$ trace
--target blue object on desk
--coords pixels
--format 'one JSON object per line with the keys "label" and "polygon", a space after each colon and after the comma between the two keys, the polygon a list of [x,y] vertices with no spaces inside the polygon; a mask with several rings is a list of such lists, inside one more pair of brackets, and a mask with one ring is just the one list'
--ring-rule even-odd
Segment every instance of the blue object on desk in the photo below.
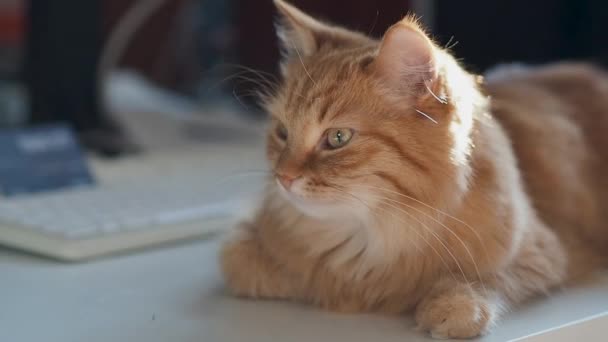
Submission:
{"label": "blue object on desk", "polygon": [[7,196],[51,190],[74,186],[94,184],[94,180],[79,145],[70,128],[64,125],[57,124],[23,129],[12,129],[0,131],[0,193]]}

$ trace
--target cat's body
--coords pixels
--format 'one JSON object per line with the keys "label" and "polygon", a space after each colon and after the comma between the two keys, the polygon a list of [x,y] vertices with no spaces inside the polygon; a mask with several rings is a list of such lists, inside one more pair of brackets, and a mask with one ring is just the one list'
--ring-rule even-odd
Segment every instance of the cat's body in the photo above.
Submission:
{"label": "cat's body", "polygon": [[592,274],[607,259],[608,229],[603,224],[608,213],[608,181],[602,176],[608,169],[608,125],[608,79],[595,69],[577,65],[563,65],[530,71],[509,73],[485,83],[463,71],[449,54],[433,46],[410,18],[391,28],[381,43],[342,29],[325,26],[284,3],[276,2],[289,23],[282,36],[289,54],[283,68],[285,82],[276,95],[268,99],[268,111],[274,116],[267,153],[278,182],[269,185],[264,203],[253,221],[243,225],[222,251],[222,268],[230,288],[237,294],[250,297],[290,299],[313,303],[334,311],[402,313],[415,310],[417,324],[437,337],[471,337],[487,331],[502,311],[533,296]]}
{"label": "cat's body", "polygon": [[605,266],[608,254],[608,180],[608,73],[589,65],[560,63],[526,71],[521,74],[505,75],[504,79],[488,82],[484,90],[491,96],[492,114],[508,133],[528,195],[542,221],[556,233],[562,241],[569,255],[570,268],[568,278],[575,280],[600,266]]}

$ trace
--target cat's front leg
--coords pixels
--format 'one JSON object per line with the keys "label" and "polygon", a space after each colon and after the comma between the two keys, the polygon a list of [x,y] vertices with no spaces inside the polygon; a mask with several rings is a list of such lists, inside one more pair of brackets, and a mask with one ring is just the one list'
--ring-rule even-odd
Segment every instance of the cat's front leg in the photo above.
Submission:
{"label": "cat's front leg", "polygon": [[429,332],[433,338],[443,339],[454,338],[472,338],[483,334],[493,325],[500,313],[501,303],[500,298],[494,290],[480,288],[479,284],[472,285],[465,282],[452,279],[444,279],[436,284],[427,296],[417,306],[415,316],[419,329]]}
{"label": "cat's front leg", "polygon": [[295,297],[296,292],[293,280],[286,275],[282,267],[266,253],[252,229],[245,223],[240,228],[238,232],[222,246],[220,257],[221,269],[228,287],[235,295],[256,298],[270,298],[285,299]]}
{"label": "cat's front leg", "polygon": [[483,334],[491,328],[505,308],[521,303],[533,296],[547,293],[553,288],[562,284],[567,278],[567,259],[566,254],[556,236],[544,227],[537,227],[525,237],[524,242],[512,263],[494,274],[489,274],[485,278],[473,284],[452,278],[445,278],[437,283],[429,293],[416,307],[416,319],[419,327],[429,332],[435,338],[469,338]]}

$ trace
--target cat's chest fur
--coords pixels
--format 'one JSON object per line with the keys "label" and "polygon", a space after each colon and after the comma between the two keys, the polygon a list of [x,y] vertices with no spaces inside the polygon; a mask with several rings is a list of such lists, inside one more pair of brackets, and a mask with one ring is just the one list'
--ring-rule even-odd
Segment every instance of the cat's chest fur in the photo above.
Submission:
{"label": "cat's chest fur", "polygon": [[[282,207],[279,211],[269,211],[264,223],[257,232],[263,247],[272,258],[301,285],[299,296],[303,300],[311,302],[331,310],[343,312],[355,312],[376,311],[390,313],[397,313],[410,310],[430,288],[440,273],[441,267],[437,259],[431,256],[432,250],[424,251],[414,249],[407,251],[408,246],[398,241],[386,241],[380,237],[372,237],[367,227],[336,226],[336,222],[326,222],[303,216],[289,208]],[[402,252],[397,256],[388,258],[390,248],[400,248]],[[390,247],[385,243],[392,243],[396,246]]]}

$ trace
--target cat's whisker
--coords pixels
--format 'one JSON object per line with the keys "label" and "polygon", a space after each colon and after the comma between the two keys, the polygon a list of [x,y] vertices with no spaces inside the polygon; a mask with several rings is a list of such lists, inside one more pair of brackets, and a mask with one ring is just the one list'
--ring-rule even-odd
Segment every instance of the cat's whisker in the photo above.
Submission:
{"label": "cat's whisker", "polygon": [[251,96],[262,99],[266,98],[270,98],[276,93],[276,89],[274,85],[271,85],[258,82],[256,80],[252,79],[242,76],[237,79],[245,82],[249,82],[254,84],[254,89],[246,92],[242,92],[238,95]]}
{"label": "cat's whisker", "polygon": [[[428,241],[425,236],[418,231],[414,230],[412,231],[419,236],[427,245],[427,246],[433,250],[442,262],[446,269],[451,275],[455,281],[457,279],[451,268],[445,260],[439,251]],[[332,187],[334,189],[350,196],[357,200],[365,206],[372,212],[375,210],[368,204],[364,201],[358,197],[346,191],[344,191],[336,187]],[[434,236],[452,257],[460,269],[466,281],[466,276],[460,266],[457,259],[453,256],[445,244],[440,240],[435,233]],[[407,222],[397,215],[389,210],[382,208],[375,208],[382,210],[390,215],[396,219],[403,224],[407,224]],[[420,221],[416,220],[428,231],[433,234],[433,232]],[[415,220],[408,212],[402,211],[407,215],[411,217]],[[412,244],[420,251],[419,247],[414,243]],[[395,207],[394,208],[399,210],[399,208]]]}
{"label": "cat's whisker", "polygon": [[[463,277],[466,282],[469,283],[469,281],[460,263],[454,254],[437,234],[433,230],[412,214],[397,206],[385,200],[380,199],[384,204],[389,206],[396,210],[400,211],[418,223],[439,242],[455,263]],[[348,192],[344,191],[343,192],[349,194],[355,198],[358,197]],[[339,191],[342,191],[336,187],[331,187]],[[422,235],[415,230],[411,230],[419,234],[420,237]],[[479,277],[480,281],[482,281],[481,276]],[[429,244],[427,240],[427,244]]]}
{"label": "cat's whisker", "polygon": [[[451,268],[438,250],[427,240],[425,236],[418,232],[414,231],[424,242],[438,257],[441,261],[445,268],[450,274],[452,278],[456,281],[457,279],[456,275],[453,272]],[[376,208],[380,210],[391,216],[401,223],[405,224],[407,223],[405,220],[389,210],[384,208]],[[362,200],[351,194],[349,195],[357,200],[371,211],[374,211],[371,207]],[[422,250],[412,239],[408,238],[408,239],[417,250],[422,254],[424,253]]]}
{"label": "cat's whisker", "polygon": [[447,98],[443,97],[445,96],[440,97],[436,95],[428,85],[427,82],[424,82],[424,84],[427,90],[436,100],[442,104],[448,104]]}
{"label": "cat's whisker", "polygon": [[[460,263],[456,257],[451,251],[442,239],[433,230],[420,220],[412,214],[401,208],[386,201],[382,201],[382,203],[391,207],[394,209],[399,211],[406,215],[418,223],[440,243],[443,248],[450,256],[456,264],[466,283],[470,283]],[[416,231],[415,229],[411,231]]]}
{"label": "cat's whisker", "polygon": [[271,97],[272,95],[259,90],[251,90],[249,91],[241,92],[238,94],[240,97],[249,98],[253,98],[255,99],[264,101],[266,99]]}
{"label": "cat's whisker", "polygon": [[291,44],[294,49],[305,72],[308,76],[309,78],[312,82],[315,87],[317,87],[317,85],[305,65],[301,55],[298,49],[292,41]]}
{"label": "cat's whisker", "polygon": [[[262,72],[242,66],[234,65],[236,67],[243,69],[243,71],[239,71],[220,80],[214,84],[208,87],[207,91],[213,90],[229,80],[241,80],[252,83],[260,90],[251,96],[263,100],[271,97],[276,91],[279,83],[274,75],[267,73],[274,79],[272,80],[262,74]],[[235,98],[244,108],[248,110],[248,106],[245,105],[238,94],[236,94],[236,89],[233,89],[233,95]],[[246,76],[249,72],[259,77],[259,80]]]}
{"label": "cat's whisker", "polygon": [[[253,84],[253,88],[248,92],[251,93],[258,93],[260,92],[266,96],[270,96],[274,94],[275,90],[269,86],[263,84],[255,81],[256,80],[245,78],[247,77],[241,77],[237,80],[240,81],[244,81],[235,83],[239,85],[249,83]],[[242,95],[246,93],[240,93]]]}
{"label": "cat's whisker", "polygon": [[368,35],[372,35],[371,34],[375,28],[379,17],[379,9],[378,11],[377,9],[375,18],[371,27],[368,31]]}
{"label": "cat's whisker", "polygon": [[414,110],[418,113],[422,115],[431,121],[435,124],[438,124],[438,122],[429,115],[423,112],[418,109],[414,108]]}
{"label": "cat's whisker", "polygon": [[449,50],[459,44],[459,41],[455,41],[452,43],[453,39],[454,41],[455,36],[451,36],[447,43],[445,44],[444,49]]}
{"label": "cat's whisker", "polygon": [[275,75],[269,72],[249,67],[242,64],[234,63],[220,63],[208,69],[208,71],[221,72],[226,72],[227,70],[238,69],[262,76],[264,75],[268,77],[272,78],[276,80],[277,79]]}
{"label": "cat's whisker", "polygon": [[232,94],[233,96],[246,111],[250,111],[251,110],[241,99],[237,94],[236,91],[237,90],[233,88]]}
{"label": "cat's whisker", "polygon": [[482,242],[481,237],[477,231],[472,227],[468,224],[460,219],[444,211],[443,211],[416,198],[399,192],[391,189],[376,186],[372,185],[359,185],[357,186],[365,187],[393,194],[411,200],[424,206],[438,213],[466,226],[471,232],[475,234],[477,238],[480,243]]}
{"label": "cat's whisker", "polygon": [[450,44],[455,37],[453,35],[451,36],[450,37],[448,41],[444,46],[444,49],[446,49]]}
{"label": "cat's whisker", "polygon": [[277,84],[278,82],[278,78],[272,73],[261,70],[255,69],[239,64],[227,63],[222,64],[225,66],[237,68],[259,75],[260,77],[264,76],[272,78]]}
{"label": "cat's whisker", "polygon": [[462,245],[471,261],[474,266],[477,276],[482,286],[483,290],[487,293],[486,287],[474,257],[470,250],[464,241],[449,227],[431,215],[415,207],[405,203],[386,197],[376,196],[376,198],[382,200],[386,201],[390,201],[394,203],[403,205],[423,215],[438,224],[442,227],[455,238],[456,238],[461,245]]}
{"label": "cat's whisker", "polygon": [[[340,191],[346,195],[348,196],[335,196],[344,200],[356,199],[355,200],[357,201],[365,207],[371,211],[369,212],[373,211],[372,207],[367,203],[361,199],[347,192],[334,188],[336,190]],[[418,251],[418,252],[423,253],[422,249],[411,239],[408,239],[412,244]],[[393,213],[385,209],[381,208],[383,210],[394,217],[399,220],[403,220],[402,219]],[[434,249],[434,247],[425,240],[428,246],[432,249]],[[442,257],[441,256],[435,249],[435,251],[440,259]],[[450,269],[448,268],[447,267],[447,263],[443,262],[447,269]],[[425,237],[421,236],[419,237],[423,238]]]}
{"label": "cat's whisker", "polygon": [[263,77],[256,79],[252,77],[244,76],[248,74],[246,72],[242,72],[233,75],[233,78],[251,82],[259,86],[263,86],[263,87],[272,89],[272,90],[276,89],[277,85],[276,83],[269,80]]}
{"label": "cat's whisker", "polygon": [[278,84],[280,83],[278,78],[273,74],[269,72],[254,69],[243,65],[226,63],[226,66],[240,69],[243,71],[240,73],[251,73],[272,84]]}
{"label": "cat's whisker", "polygon": [[211,90],[230,80],[241,78],[245,80],[249,81],[259,86],[273,90],[276,89],[277,85],[271,81],[270,81],[263,77],[258,81],[252,78],[249,78],[245,76],[249,71],[241,71],[230,75],[218,81],[206,90]]}
{"label": "cat's whisker", "polygon": [[267,83],[273,84],[277,84],[279,83],[277,79],[273,77],[274,78],[270,78],[270,77],[255,71],[251,71],[246,69],[238,72],[236,74],[242,75],[245,74],[252,74]]}
{"label": "cat's whisker", "polygon": [[[477,231],[467,223],[460,219],[446,212],[432,206],[422,201],[415,198],[390,189],[375,186],[371,185],[359,185],[362,186],[397,195],[407,199],[411,200],[424,206],[440,214],[461,224],[466,227],[469,231],[473,233],[478,241],[484,252],[486,258],[490,257],[489,256],[487,249],[481,237]],[[493,276],[496,278],[496,275]]]}

